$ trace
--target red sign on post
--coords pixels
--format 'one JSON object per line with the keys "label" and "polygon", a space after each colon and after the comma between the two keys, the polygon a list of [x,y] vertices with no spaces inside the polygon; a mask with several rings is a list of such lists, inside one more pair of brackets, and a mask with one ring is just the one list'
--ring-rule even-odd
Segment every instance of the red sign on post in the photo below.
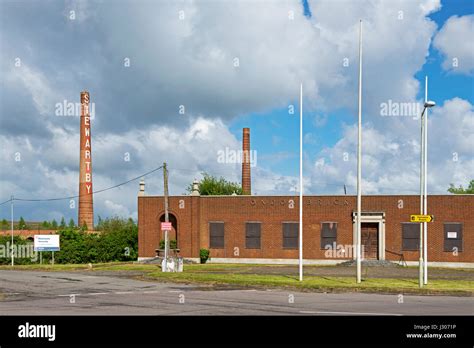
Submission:
{"label": "red sign on post", "polygon": [[171,222],[162,222],[161,225],[161,230],[164,231],[170,231],[172,230],[172,226]]}

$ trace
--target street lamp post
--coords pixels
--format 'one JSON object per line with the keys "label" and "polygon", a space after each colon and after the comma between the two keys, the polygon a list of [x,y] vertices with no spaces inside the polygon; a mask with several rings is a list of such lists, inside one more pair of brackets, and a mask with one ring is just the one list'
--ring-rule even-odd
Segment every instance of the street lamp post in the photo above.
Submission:
{"label": "street lamp post", "polygon": [[[424,196],[426,175],[425,168],[425,129],[425,111],[429,108],[435,106],[435,102],[426,100],[424,106],[421,116],[421,128],[420,151],[420,214],[423,215],[424,213]],[[423,287],[424,281],[423,270],[424,272],[423,246],[423,225],[424,224],[420,223],[419,253],[419,288]]]}
{"label": "street lamp post", "polygon": [[[428,110],[425,111],[424,128],[424,148],[424,164],[423,168],[424,172],[424,191],[423,212],[424,216],[428,214],[427,209],[427,167],[428,163],[427,159],[428,153],[427,147],[428,149]],[[428,261],[428,256],[427,229],[428,225],[426,221],[423,224],[423,249],[424,265],[423,269],[424,277],[424,285],[427,285],[428,281],[428,269],[427,265]],[[428,76],[425,76],[425,106],[428,102]],[[428,105],[427,107],[432,107]]]}

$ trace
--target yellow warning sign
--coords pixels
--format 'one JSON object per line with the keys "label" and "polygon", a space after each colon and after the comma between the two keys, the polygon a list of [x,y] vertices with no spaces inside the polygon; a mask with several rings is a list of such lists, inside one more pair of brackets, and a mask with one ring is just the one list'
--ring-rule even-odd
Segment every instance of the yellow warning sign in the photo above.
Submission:
{"label": "yellow warning sign", "polygon": [[423,223],[424,222],[430,222],[434,221],[434,216],[432,215],[410,215],[410,221],[413,222]]}

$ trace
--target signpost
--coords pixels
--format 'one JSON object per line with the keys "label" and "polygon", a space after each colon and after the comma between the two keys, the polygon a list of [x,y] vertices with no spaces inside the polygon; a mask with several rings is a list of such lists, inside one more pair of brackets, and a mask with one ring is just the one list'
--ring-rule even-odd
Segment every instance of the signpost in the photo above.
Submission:
{"label": "signpost", "polygon": [[418,223],[433,222],[434,220],[434,216],[432,215],[424,215],[419,214],[415,215],[410,215],[410,221],[413,222]]}
{"label": "signpost", "polygon": [[54,266],[54,252],[60,250],[60,244],[59,235],[34,235],[34,251],[39,252],[47,251],[51,251],[52,253],[52,263]]}

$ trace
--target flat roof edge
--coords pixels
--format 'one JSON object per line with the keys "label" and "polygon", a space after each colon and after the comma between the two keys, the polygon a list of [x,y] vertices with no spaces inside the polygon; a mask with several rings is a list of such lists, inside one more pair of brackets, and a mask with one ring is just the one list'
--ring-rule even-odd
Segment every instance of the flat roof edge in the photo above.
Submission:
{"label": "flat roof edge", "polygon": [[[200,196],[182,195],[170,195],[169,197],[190,197],[213,198],[220,198],[224,197],[239,198],[255,198],[288,197],[300,197],[297,193],[296,195],[232,195],[204,195]],[[419,194],[375,194],[373,195],[362,195],[362,198],[367,197],[397,197],[404,196],[415,197],[419,197]],[[428,194],[428,197],[433,197],[437,196],[444,197],[473,197],[474,199],[474,194]],[[330,197],[357,197],[357,195],[303,195],[303,197],[307,198]],[[138,196],[138,198],[144,198],[163,197],[163,195],[147,195],[143,196]]]}

